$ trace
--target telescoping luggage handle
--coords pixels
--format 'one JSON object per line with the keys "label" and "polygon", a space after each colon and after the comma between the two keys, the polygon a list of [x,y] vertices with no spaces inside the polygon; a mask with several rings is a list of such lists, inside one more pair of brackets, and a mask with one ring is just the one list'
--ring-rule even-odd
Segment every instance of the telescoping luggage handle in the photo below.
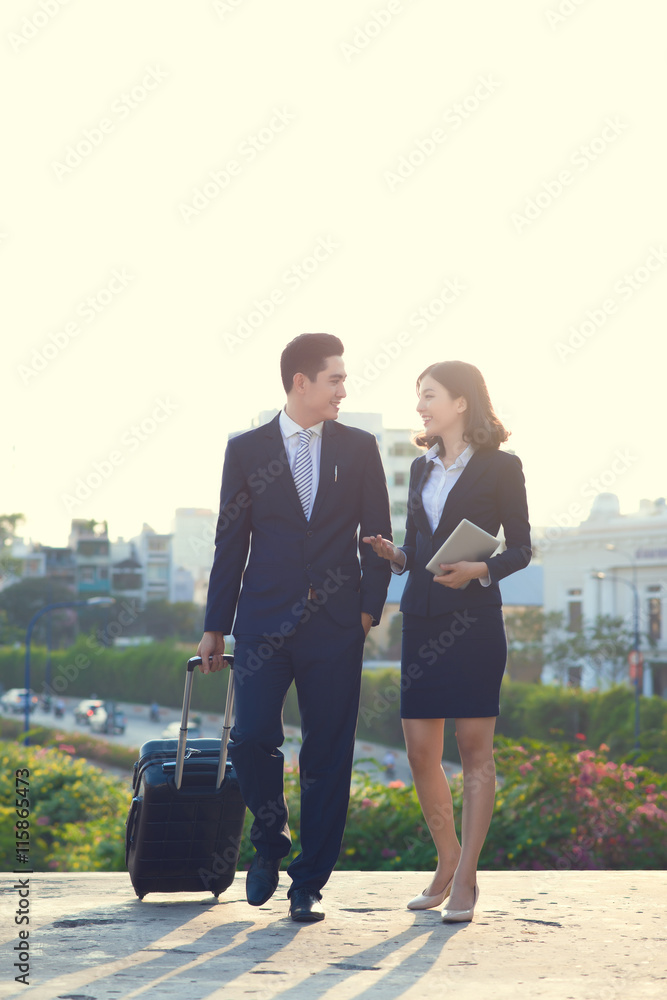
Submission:
{"label": "telescoping luggage handle", "polygon": [[[181,786],[186,749],[187,734],[188,730],[187,726],[194,672],[195,668],[202,664],[202,657],[196,656],[188,660],[181,722],[175,766],[175,785],[178,790]],[[230,672],[221,741],[221,749],[216,782],[216,790],[222,783],[224,776],[227,758],[227,746],[231,724],[234,699],[234,690],[233,677]],[[224,655],[224,659],[228,666],[233,670],[233,655]]]}

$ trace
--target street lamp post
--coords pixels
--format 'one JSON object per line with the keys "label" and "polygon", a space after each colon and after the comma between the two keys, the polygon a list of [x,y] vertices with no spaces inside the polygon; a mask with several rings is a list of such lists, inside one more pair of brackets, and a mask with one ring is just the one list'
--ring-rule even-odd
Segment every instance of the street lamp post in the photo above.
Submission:
{"label": "street lamp post", "polygon": [[[614,543],[607,543],[604,548],[610,552],[616,552],[628,559],[630,567],[632,571],[632,581],[635,587],[638,588],[637,570],[638,568],[634,554],[622,548],[620,548]],[[616,566],[612,569],[620,569],[623,567]]]}
{"label": "street lamp post", "polygon": [[[108,597],[93,597],[87,599],[72,601],[57,602],[48,604],[35,613],[28,624],[26,634],[25,670],[24,675],[24,687],[26,692],[24,714],[24,734],[28,732],[30,728],[30,647],[32,631],[36,623],[42,615],[54,609],[91,605],[107,606],[115,603],[115,599]],[[24,745],[29,746],[29,737],[25,734],[24,739]]]}
{"label": "street lamp post", "polygon": [[640,750],[640,672],[639,666],[640,652],[639,616],[639,592],[636,583],[621,577],[610,575],[603,572],[596,572],[594,578],[601,580],[607,579],[624,583],[632,589],[633,593],[633,648],[635,667],[634,685],[635,691],[635,749]]}

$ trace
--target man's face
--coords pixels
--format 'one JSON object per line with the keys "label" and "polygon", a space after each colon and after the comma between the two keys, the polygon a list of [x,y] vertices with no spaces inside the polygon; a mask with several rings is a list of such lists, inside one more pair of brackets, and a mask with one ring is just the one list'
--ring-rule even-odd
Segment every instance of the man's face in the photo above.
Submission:
{"label": "man's face", "polygon": [[326,368],[319,372],[314,382],[305,377],[302,401],[315,423],[324,420],[337,419],[340,403],[346,396],[344,384],[346,377],[345,366],[342,358],[338,356],[334,356],[326,358]]}

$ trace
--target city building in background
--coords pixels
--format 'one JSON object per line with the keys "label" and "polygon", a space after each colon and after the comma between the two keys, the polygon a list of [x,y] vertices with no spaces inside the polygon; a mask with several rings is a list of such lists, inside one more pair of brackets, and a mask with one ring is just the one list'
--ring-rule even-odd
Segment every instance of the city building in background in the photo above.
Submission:
{"label": "city building in background", "polygon": [[107,522],[88,521],[83,519],[72,519],[68,546],[73,551],[76,566],[75,575],[75,591],[77,596],[84,597],[95,594],[111,594],[111,552]]}
{"label": "city building in background", "polygon": [[[643,657],[643,693],[667,697],[667,638],[664,621],[667,592],[667,508],[664,497],[654,501],[642,500],[638,512],[621,515],[617,495],[610,493],[600,493],[595,497],[589,517],[576,526],[560,528],[552,527],[541,533],[538,545],[544,568],[544,607],[546,612],[559,611],[563,613],[567,631],[577,632],[600,615],[620,616],[628,628],[634,630],[635,600],[637,605],[641,652]],[[599,671],[583,660],[580,666],[580,683],[584,688],[600,687]],[[554,680],[553,669],[546,667],[542,679],[547,682]],[[653,641],[653,649],[648,641],[649,634]],[[627,680],[631,676],[628,664]]]}
{"label": "city building in background", "polygon": [[[188,598],[174,598],[191,600],[205,607],[207,594],[209,576],[213,561],[217,511],[203,508],[178,508],[175,513],[172,529],[172,559],[180,580],[186,581],[185,574],[189,574],[192,596]],[[175,579],[174,586],[179,588],[179,594],[184,592]]]}
{"label": "city building in background", "polygon": [[[533,527],[533,560],[529,566],[500,582],[506,618],[521,611],[543,607],[545,613],[561,612],[564,638],[589,631],[598,616],[620,617],[632,648],[626,664],[624,656],[612,661],[606,681],[599,661],[583,656],[575,663],[547,663],[542,673],[543,682],[570,683],[588,689],[614,682],[631,682],[637,671],[644,694],[667,697],[667,632],[665,626],[667,591],[667,505],[664,498],[641,501],[638,511],[622,516],[615,493],[599,493],[594,499],[589,515],[577,525],[568,517],[561,518],[565,526]],[[217,511],[203,508],[179,508],[175,513],[172,532],[160,534],[146,524],[133,539],[110,542],[107,523],[73,518],[67,547],[54,547],[13,537],[6,550],[14,561],[14,569],[0,577],[0,590],[22,580],[43,578],[67,586],[76,598],[110,593],[132,602],[139,610],[152,600],[195,602],[205,606],[209,575],[213,557]],[[387,477],[395,541],[403,542],[410,466],[421,450],[412,444],[412,432],[406,428],[385,428],[380,413],[344,413],[340,422],[367,430],[376,436]],[[378,655],[378,650],[396,649],[400,600],[406,577],[392,576],[382,622],[372,631],[368,657]],[[279,411],[275,409],[259,412],[252,427],[267,424]],[[640,641],[635,642],[635,622]]]}
{"label": "city building in background", "polygon": [[132,539],[137,553],[138,560],[143,568],[142,605],[152,600],[171,601],[171,575],[172,571],[171,534],[158,534],[148,524],[144,523],[140,534]]}

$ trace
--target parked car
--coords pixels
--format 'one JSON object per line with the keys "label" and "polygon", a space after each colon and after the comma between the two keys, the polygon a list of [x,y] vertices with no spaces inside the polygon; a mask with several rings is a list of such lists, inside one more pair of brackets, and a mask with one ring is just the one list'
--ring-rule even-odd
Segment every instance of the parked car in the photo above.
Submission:
{"label": "parked car", "polygon": [[[188,739],[195,739],[200,738],[202,734],[201,729],[201,719],[197,716],[189,718],[188,727]],[[180,720],[176,720],[166,726],[161,735],[161,739],[178,739],[180,734]]]}
{"label": "parked car", "polygon": [[77,723],[89,723],[92,716],[97,709],[103,706],[104,702],[99,699],[84,699],[74,708],[74,718]]}
{"label": "parked car", "polygon": [[29,711],[33,711],[37,707],[39,699],[32,689],[28,692],[23,688],[14,688],[7,691],[0,700],[3,710],[12,712],[16,714],[21,714],[25,712],[26,702],[26,695],[29,695]]}
{"label": "parked car", "polygon": [[124,734],[126,726],[126,718],[124,713],[112,702],[107,702],[100,706],[94,708],[92,715],[89,716],[91,731],[96,732],[110,734]]}

